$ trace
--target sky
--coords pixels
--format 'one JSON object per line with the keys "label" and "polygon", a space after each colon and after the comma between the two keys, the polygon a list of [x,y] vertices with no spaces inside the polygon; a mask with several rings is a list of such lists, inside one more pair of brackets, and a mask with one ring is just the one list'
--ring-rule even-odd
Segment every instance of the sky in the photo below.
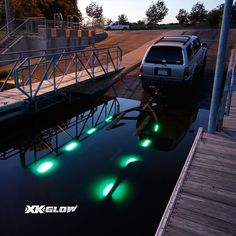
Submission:
{"label": "sky", "polygon": [[[142,20],[146,17],[145,13],[149,6],[156,0],[78,0],[78,7],[84,16],[86,16],[85,8],[93,1],[103,6],[103,13],[105,18],[109,18],[113,20],[113,21],[117,21],[119,14],[125,14],[128,18],[129,22],[137,22],[138,20]],[[182,8],[189,12],[190,12],[193,5],[199,1],[205,5],[206,10],[210,10],[223,3],[224,3],[224,0],[207,0],[203,1],[199,0],[164,0],[165,4],[166,4],[168,9],[169,9],[168,14],[161,23],[173,23],[177,22],[175,17],[178,13],[179,9]]]}

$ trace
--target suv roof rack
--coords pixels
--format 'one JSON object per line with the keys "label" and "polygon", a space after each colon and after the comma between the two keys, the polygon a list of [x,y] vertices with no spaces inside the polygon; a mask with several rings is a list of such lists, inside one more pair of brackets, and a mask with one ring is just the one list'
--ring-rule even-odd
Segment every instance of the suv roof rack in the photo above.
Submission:
{"label": "suv roof rack", "polygon": [[186,35],[181,35],[177,36],[165,36],[160,39],[153,44],[156,44],[160,42],[176,42],[183,43],[184,46],[191,38],[190,36]]}

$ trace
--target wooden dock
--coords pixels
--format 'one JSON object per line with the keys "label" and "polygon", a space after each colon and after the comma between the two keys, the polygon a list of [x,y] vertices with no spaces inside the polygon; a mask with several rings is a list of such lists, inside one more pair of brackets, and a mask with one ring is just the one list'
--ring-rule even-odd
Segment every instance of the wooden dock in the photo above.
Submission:
{"label": "wooden dock", "polygon": [[223,236],[236,235],[236,143],[223,135],[225,130],[236,136],[235,127],[236,129],[236,93],[233,93],[230,115],[225,117],[222,132],[214,134],[209,134],[202,128],[200,128],[193,145],[174,190],[165,211],[155,236],[161,236],[165,235],[176,236],[217,236],[215,235]]}

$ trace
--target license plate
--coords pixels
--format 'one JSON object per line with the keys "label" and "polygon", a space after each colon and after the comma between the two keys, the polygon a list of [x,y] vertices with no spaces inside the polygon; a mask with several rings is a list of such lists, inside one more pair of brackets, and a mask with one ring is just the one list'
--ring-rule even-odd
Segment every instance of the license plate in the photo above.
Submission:
{"label": "license plate", "polygon": [[164,76],[168,75],[168,70],[164,69],[158,69],[158,75],[164,75]]}

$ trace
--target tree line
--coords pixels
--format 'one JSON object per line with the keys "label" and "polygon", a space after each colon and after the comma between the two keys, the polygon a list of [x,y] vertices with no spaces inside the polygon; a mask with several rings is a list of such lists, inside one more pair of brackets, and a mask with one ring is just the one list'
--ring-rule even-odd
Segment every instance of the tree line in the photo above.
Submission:
{"label": "tree line", "polygon": [[[203,3],[198,2],[192,7],[191,12],[188,12],[184,9],[179,9],[178,16],[177,14],[176,18],[181,25],[194,25],[203,23],[207,23],[210,26],[219,26],[222,20],[223,13],[224,9],[224,4],[220,4],[220,5],[210,11],[207,11]],[[236,2],[234,2],[232,10],[232,22],[236,23]]]}
{"label": "tree line", "polygon": [[[11,10],[13,18],[17,18],[38,17],[43,16],[49,19],[53,19],[54,13],[61,13],[64,18],[68,15],[75,15],[82,19],[82,15],[77,5],[77,0],[33,0],[29,1],[23,0],[10,0]],[[191,12],[188,12],[184,9],[180,9],[176,17],[180,25],[195,25],[203,23],[206,23],[211,26],[217,26],[220,24],[223,14],[224,4],[220,5],[208,12],[205,8],[204,3],[198,2],[192,7]],[[146,20],[140,20],[136,23],[139,25],[156,25],[162,21],[167,15],[169,10],[165,4],[164,0],[158,0],[150,5],[146,11]],[[98,23],[105,23],[109,24],[113,21],[110,19],[106,19],[103,13],[103,6],[93,1],[86,7],[86,14]],[[124,14],[119,14],[117,21],[122,24],[125,24],[129,22],[128,17]],[[5,17],[5,9],[2,3],[0,6],[0,23]],[[236,23],[236,2],[234,2],[232,14],[232,21]]]}

